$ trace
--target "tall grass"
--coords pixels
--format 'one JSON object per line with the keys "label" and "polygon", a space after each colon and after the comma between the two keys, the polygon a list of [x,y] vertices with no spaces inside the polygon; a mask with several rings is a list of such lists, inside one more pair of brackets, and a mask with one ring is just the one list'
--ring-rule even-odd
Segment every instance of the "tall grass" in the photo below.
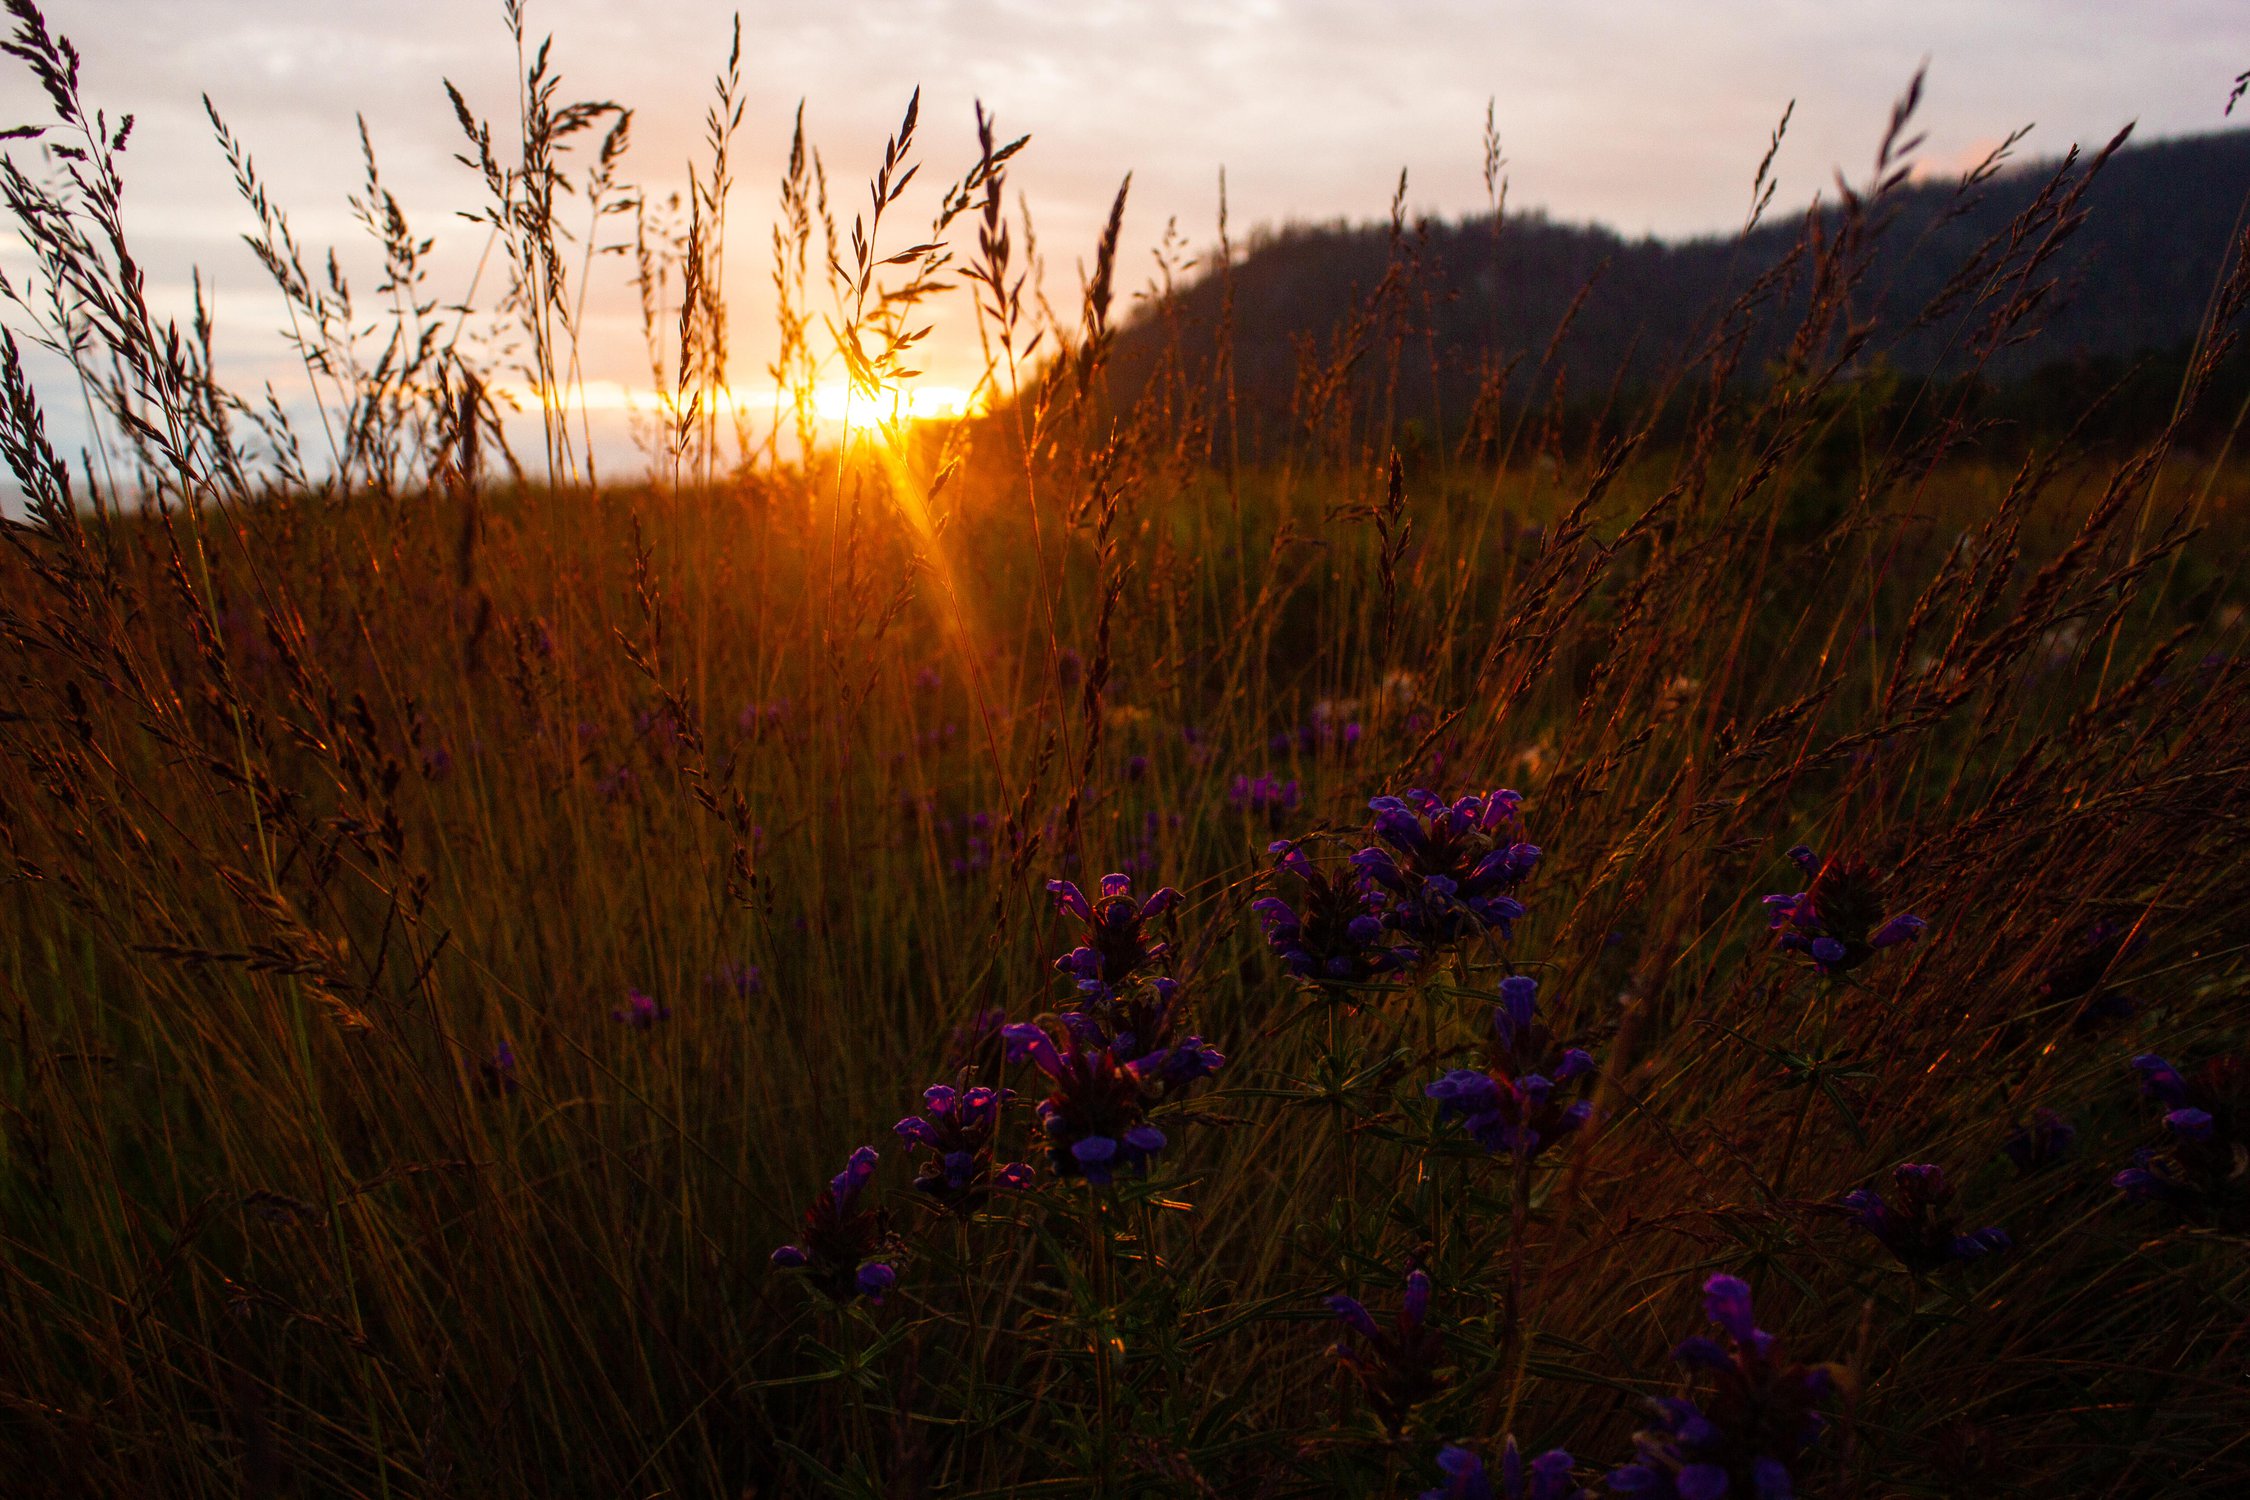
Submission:
{"label": "tall grass", "polygon": [[[1909,163],[1916,90],[1900,102],[1869,182],[1820,214],[1663,385],[1589,413],[1546,365],[1410,456],[1389,413],[1428,296],[1400,208],[1391,273],[1329,347],[1306,349],[1294,428],[1246,436],[1229,363],[1172,351],[1129,406],[1108,391],[1122,189],[1077,308],[1057,313],[1004,187],[1012,145],[980,111],[980,158],[924,200],[910,107],[849,230],[800,134],[772,241],[781,306],[775,432],[730,434],[715,416],[730,343],[720,287],[739,74],[729,63],[678,233],[628,183],[624,110],[562,101],[547,49],[526,43],[521,150],[509,163],[457,93],[519,337],[512,353],[439,315],[418,240],[368,158],[362,215],[386,251],[387,330],[307,269],[241,144],[221,132],[326,406],[328,462],[310,461],[286,413],[219,382],[204,329],[160,320],[124,234],[124,123],[81,99],[78,57],[23,0],[10,43],[54,113],[0,173],[34,270],[7,288],[19,328],[66,356],[82,390],[35,390],[6,338],[0,440],[30,512],[7,528],[0,700],[0,1489],[25,1494],[1399,1495],[1439,1483],[1438,1445],[1566,1447],[1584,1483],[1631,1459],[1645,1397],[1712,1388],[1670,1361],[1712,1273],[1741,1275],[1791,1357],[1834,1363],[1826,1433],[1785,1462],[1802,1494],[2222,1494],[2244,1471],[2244,1103],[2222,1071],[2212,1159],[2138,1095],[2135,1054],[2193,1067],[2242,1049],[2250,679],[2242,654],[2240,463],[2179,437],[2233,351],[2250,275],[2236,254],[2167,425],[2122,452],[2025,445],[1979,421],[1978,362],[2035,330],[2095,161],[2071,164],[1928,314],[1958,329],[1958,366],[1901,392],[1872,369],[1861,279]],[[1185,893],[1161,928],[1186,1032],[1226,1054],[1215,1078],[1130,1104],[1166,1137],[1147,1174],[1098,1185],[1035,1136],[1045,1078],[977,1027],[1093,1010],[1051,963],[1078,939],[1044,883],[1118,873]],[[1512,929],[1420,938],[1420,960],[1324,984],[1295,978],[1262,941],[1256,898],[1306,899],[1267,849],[1282,836],[1339,873],[1379,793],[1504,787],[1541,854]],[[594,238],[565,236],[565,199],[590,224],[638,215],[637,274],[667,413],[647,482],[595,475],[569,393]],[[1482,1149],[1424,1090],[1478,1055],[1503,978],[1526,976],[1555,1038],[1587,1049],[1589,1122],[1530,1154]],[[869,402],[910,368],[926,314],[967,297],[990,354],[991,416],[815,441],[810,387],[837,364]],[[1006,1080],[998,1156],[1033,1175],[948,1214],[890,1128],[932,1084]],[[1908,1272],[1840,1204],[1910,1161],[1944,1165],[1968,1226],[2005,1225],[2010,1251]],[[1759,896],[1806,885],[1783,851],[1802,842],[1837,860],[1812,893],[1837,931],[1846,857],[1866,862],[1879,916],[1920,915],[1920,940],[1821,964],[1777,944]],[[770,1263],[855,1146],[882,1148],[840,1284]],[[1410,1266],[1431,1280],[1430,1344],[1385,1358],[1325,1303],[1349,1292],[1388,1322]],[[514,464],[494,400],[513,359],[546,391],[542,468]],[[109,458],[72,468],[47,440],[43,407],[67,398],[106,413]],[[2172,1212],[2110,1184],[2144,1147],[2209,1191]],[[2077,1128],[2075,1153],[2022,1173],[2001,1146],[2050,1108]],[[1788,320],[1784,362],[1738,367],[1758,320]],[[859,1258],[896,1270],[880,1303],[856,1294]]]}

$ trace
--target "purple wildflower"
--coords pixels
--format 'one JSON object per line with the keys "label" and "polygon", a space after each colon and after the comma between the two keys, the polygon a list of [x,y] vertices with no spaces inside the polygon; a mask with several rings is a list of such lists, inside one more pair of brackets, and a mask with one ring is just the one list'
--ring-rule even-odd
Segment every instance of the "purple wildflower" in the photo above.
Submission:
{"label": "purple wildflower", "polygon": [[478,1090],[489,1097],[502,1098],[514,1094],[519,1086],[516,1055],[510,1041],[500,1040],[489,1057],[478,1061]]}
{"label": "purple wildflower", "polygon": [[1425,1272],[1416,1268],[1408,1274],[1398,1312],[1388,1328],[1381,1326],[1359,1300],[1341,1292],[1326,1299],[1329,1310],[1348,1330],[1330,1352],[1359,1385],[1375,1415],[1394,1436],[1402,1432],[1412,1409],[1445,1390],[1453,1379],[1444,1339],[1427,1321],[1433,1285]]}
{"label": "purple wildflower", "polygon": [[1167,1097],[1218,1071],[1226,1059],[1199,1036],[1182,1035],[1186,1009],[1180,998],[1182,985],[1169,977],[1133,980],[1105,995],[1088,995],[1083,1009],[1062,1013],[1057,1019],[1078,1045],[1108,1052],[1120,1065],[1132,1065],[1146,1087],[1158,1097]]}
{"label": "purple wildflower", "polygon": [[1854,1223],[1887,1248],[1909,1272],[1918,1275],[1952,1264],[2012,1249],[2012,1239],[2002,1228],[1990,1227],[1968,1232],[1959,1231],[1959,1213],[1949,1207],[1955,1192],[1940,1166],[1905,1162],[1892,1170],[1896,1204],[1869,1188],[1846,1193],[1841,1201]]}
{"label": "purple wildflower", "polygon": [[1309,754],[1329,750],[1346,756],[1356,747],[1363,734],[1363,727],[1357,719],[1340,719],[1341,708],[1332,701],[1324,700],[1313,705],[1308,721],[1297,729],[1297,746],[1303,752]]}
{"label": "purple wildflower", "polygon": [[636,988],[628,988],[624,1004],[611,1012],[612,1020],[642,1031],[651,1030],[659,1022],[670,1019],[671,1009],[660,1004],[651,996]]}
{"label": "purple wildflower", "polygon": [[2112,1183],[2129,1197],[2168,1208],[2183,1218],[2235,1227],[2250,1221],[2250,1064],[2234,1054],[2215,1057],[2187,1074],[2160,1057],[2149,1053],[2131,1060],[2140,1075],[2143,1097],[2163,1108],[2164,1144],[2136,1151],[2132,1166],[2118,1173]]}
{"label": "purple wildflower", "polygon": [[958,878],[965,878],[988,870],[992,865],[994,850],[992,836],[994,820],[990,812],[978,812],[957,823],[951,818],[944,820],[937,826],[941,835],[950,835],[958,830],[961,836],[959,852],[948,858],[949,872]]}
{"label": "purple wildflower", "polygon": [[1505,1441],[1497,1490],[1481,1458],[1470,1450],[1449,1443],[1441,1448],[1435,1463],[1446,1476],[1445,1485],[1424,1491],[1421,1500],[1591,1500],[1591,1493],[1577,1485],[1571,1477],[1573,1459],[1565,1449],[1552,1449],[1525,1461],[1513,1437]]}
{"label": "purple wildflower", "polygon": [[2077,1133],[2075,1127],[2054,1111],[2042,1108],[2030,1122],[2016,1129],[2004,1140],[2001,1149],[2022,1176],[2031,1176],[2054,1165],[2069,1155],[2075,1147]]}
{"label": "purple wildflower", "polygon": [[1169,943],[1145,941],[1147,924],[1174,907],[1181,897],[1175,889],[1161,888],[1141,903],[1133,900],[1131,876],[1112,872],[1100,880],[1098,897],[1091,902],[1074,882],[1053,879],[1046,884],[1058,911],[1086,924],[1080,945],[1056,961],[1055,969],[1072,977],[1081,993],[1106,997],[1129,977],[1170,956]]}
{"label": "purple wildflower", "polygon": [[1438,1102],[1440,1119],[1456,1119],[1487,1152],[1508,1152],[1528,1164],[1548,1147],[1585,1126],[1592,1114],[1591,1102],[1571,1099],[1563,1086],[1592,1072],[1594,1059],[1583,1048],[1559,1048],[1548,1028],[1536,1015],[1536,983],[1527,977],[1513,976],[1501,982],[1502,1002],[1492,1009],[1493,1040],[1487,1046],[1487,1067],[1454,1069],[1424,1088],[1425,1095]]}
{"label": "purple wildflower", "polygon": [[1405,970],[1420,961],[1421,951],[1409,946],[1385,944],[1386,930],[1360,882],[1334,878],[1319,868],[1295,841],[1281,839],[1269,847],[1279,870],[1293,876],[1304,888],[1297,907],[1273,895],[1252,903],[1268,944],[1293,975],[1322,983],[1360,984],[1381,974]]}
{"label": "purple wildflower", "polygon": [[1824,975],[1841,976],[1861,966],[1879,950],[1916,940],[1928,926],[1920,917],[1909,914],[1885,915],[1883,882],[1869,864],[1843,858],[1824,859],[1802,844],[1789,852],[1789,856],[1809,877],[1808,889],[1790,895],[1774,894],[1762,898],[1771,915],[1769,926],[1782,950],[1804,953]]}
{"label": "purple wildflower", "polygon": [[1427,790],[1415,789],[1401,797],[1381,796],[1370,801],[1378,843],[1352,856],[1352,865],[1385,896],[1385,923],[1417,940],[1443,944],[1492,930],[1505,938],[1525,910],[1508,892],[1533,870],[1541,851],[1520,839],[1519,793],[1503,790],[1463,797],[1449,805]]}
{"label": "purple wildflower", "polygon": [[1299,783],[1293,778],[1284,783],[1269,774],[1261,774],[1255,778],[1240,775],[1234,778],[1228,793],[1230,805],[1254,818],[1263,818],[1275,826],[1281,826],[1297,808],[1300,800]]}
{"label": "purple wildflower", "polygon": [[2142,1099],[2174,1106],[2186,1103],[2188,1086],[2183,1074],[2161,1056],[2152,1053],[2134,1056],[2130,1064],[2138,1076]]}
{"label": "purple wildflower", "polygon": [[816,1289],[840,1305],[863,1295],[877,1304],[897,1279],[890,1261],[895,1242],[889,1230],[887,1216],[880,1208],[860,1201],[880,1157],[872,1148],[863,1146],[852,1153],[845,1169],[824,1188],[804,1217],[799,1242],[782,1246],[772,1253],[771,1261],[777,1268],[803,1271]]}
{"label": "purple wildflower", "polygon": [[[1171,980],[1161,980],[1107,1007],[1111,1028],[1106,1050],[1133,1070],[1158,1099],[1169,1097],[1220,1071],[1227,1059],[1199,1036],[1177,1037],[1181,1009],[1176,1000],[1178,986]],[[1138,1001],[1140,992],[1156,997],[1145,1003]]]}
{"label": "purple wildflower", "polygon": [[1036,1106],[1042,1128],[1048,1138],[1051,1170],[1059,1178],[1081,1177],[1093,1185],[1108,1185],[1119,1172],[1145,1173],[1151,1161],[1167,1144],[1164,1134],[1144,1118],[1151,1092],[1135,1064],[1120,1063],[1106,1048],[1084,1044],[1073,1035],[1063,1048],[1037,1023],[1015,1023],[1003,1029],[1010,1061],[1031,1061],[1052,1080],[1051,1093]]}
{"label": "purple wildflower", "polygon": [[1795,1468],[1826,1426],[1821,1410],[1838,1390],[1834,1367],[1785,1362],[1772,1336],[1754,1325],[1749,1287],[1740,1278],[1714,1275],[1705,1285],[1705,1312],[1726,1338],[1691,1337],[1674,1350],[1674,1359],[1694,1375],[1709,1377],[1712,1388],[1699,1399],[1657,1398],[1648,1403],[1656,1421],[1634,1435],[1635,1461],[1610,1473],[1609,1486],[1618,1493],[1660,1500],[1718,1500],[1725,1495],[1751,1500],[1789,1500],[1795,1493]]}
{"label": "purple wildflower", "polygon": [[1469,1450],[1453,1445],[1446,1445],[1440,1449],[1435,1463],[1447,1478],[1441,1486],[1423,1491],[1420,1500],[1494,1500],[1495,1493],[1481,1458]]}
{"label": "purple wildflower", "polygon": [[1017,1162],[993,1170],[992,1149],[1003,1107],[1013,1096],[1012,1091],[979,1086],[958,1090],[943,1084],[925,1090],[926,1114],[899,1120],[894,1132],[909,1143],[909,1151],[921,1146],[931,1153],[920,1161],[914,1186],[956,1214],[973,1214],[994,1187],[1017,1189],[1030,1186],[1032,1174],[1029,1166]]}
{"label": "purple wildflower", "polygon": [[771,735],[785,735],[793,705],[787,698],[770,703],[754,703],[746,706],[739,712],[737,726],[754,740],[762,740]]}
{"label": "purple wildflower", "polygon": [[724,959],[704,979],[705,986],[715,992],[745,999],[762,994],[765,987],[765,978],[760,966]]}

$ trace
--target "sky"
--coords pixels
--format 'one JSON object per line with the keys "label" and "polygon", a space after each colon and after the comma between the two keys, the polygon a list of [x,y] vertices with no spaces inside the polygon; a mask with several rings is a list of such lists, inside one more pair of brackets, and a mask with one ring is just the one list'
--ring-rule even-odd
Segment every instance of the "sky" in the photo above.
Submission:
{"label": "sky", "polygon": [[[2250,65],[2250,0],[1323,0],[821,0],[741,5],[746,95],[729,273],[741,380],[768,358],[765,233],[798,102],[843,203],[854,207],[910,92],[923,88],[924,187],[955,178],[973,161],[972,102],[1033,139],[1010,177],[1030,202],[1053,296],[1068,304],[1120,179],[1132,173],[1120,286],[1144,286],[1168,221],[1197,250],[1214,241],[1221,168],[1237,240],[1259,224],[1382,217],[1403,167],[1410,211],[1457,216],[1483,207],[1481,136],[1489,99],[1504,148],[1511,206],[1663,236],[1722,231],[1740,223],[1770,130],[1794,99],[1776,204],[1800,206],[1841,172],[1863,180],[1893,98],[1926,60],[1925,167],[1955,171],[2015,127],[2033,125],[2027,155],[2105,139],[2128,120],[2150,137],[2218,128],[2231,79]],[[51,26],[79,44],[89,98],[139,119],[127,158],[128,220],[163,307],[182,308],[191,265],[217,290],[222,374],[251,382],[273,375],[282,306],[238,236],[248,226],[202,112],[208,92],[311,247],[335,246],[371,287],[372,265],[344,203],[358,173],[355,117],[364,116],[388,180],[420,232],[440,238],[441,293],[458,297],[483,238],[457,215],[478,202],[441,81],[452,80],[482,114],[513,117],[515,56],[496,0],[46,0]],[[637,110],[628,174],[659,195],[681,185],[737,7],[712,0],[527,0],[529,32],[552,37],[566,97],[615,99]],[[629,383],[644,365],[622,261],[609,261],[591,300],[589,374]],[[20,66],[0,70],[0,126],[44,118],[43,103]],[[953,327],[932,341],[929,380],[966,380],[972,344]]]}

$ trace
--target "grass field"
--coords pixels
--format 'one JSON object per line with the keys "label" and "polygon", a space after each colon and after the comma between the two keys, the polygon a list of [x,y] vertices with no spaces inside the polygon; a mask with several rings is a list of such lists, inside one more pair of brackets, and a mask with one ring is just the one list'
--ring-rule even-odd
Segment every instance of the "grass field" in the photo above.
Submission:
{"label": "grass field", "polygon": [[[1573,1495],[2224,1495],[2250,1466],[2250,1076],[2244,1073],[2250,755],[2242,466],[2221,408],[2250,273],[2236,256],[2166,424],[2123,446],[2036,441],[1980,421],[1979,359],[2038,326],[2046,256],[2069,235],[2080,165],[1932,314],[1958,328],[1959,371],[1899,385],[1854,307],[1913,106],[1903,103],[1874,172],[1663,386],[1597,407],[1495,395],[1476,428],[1403,442],[1382,397],[1414,363],[1413,297],[1376,290],[1353,350],[1309,350],[1293,425],[1246,440],[1225,360],[1162,368],[1129,407],[1107,398],[1115,225],[1064,316],[1029,287],[995,136],[925,236],[910,115],[830,275],[809,171],[794,174],[776,223],[782,433],[738,444],[712,402],[730,347],[715,265],[724,190],[643,246],[653,360],[674,394],[647,480],[589,482],[580,413],[559,396],[519,464],[498,452],[500,370],[435,334],[409,230],[369,197],[400,288],[371,347],[267,213],[261,228],[343,436],[333,473],[292,452],[282,413],[227,395],[196,336],[150,313],[121,227],[122,146],[27,0],[11,0],[14,55],[47,85],[57,119],[3,182],[35,270],[11,287],[17,335],[77,344],[86,397],[109,415],[114,466],[56,455],[34,390],[9,339],[0,444],[28,500],[0,576],[0,1492],[30,1495],[1465,1495]],[[542,173],[610,172],[609,117],[543,101],[533,78],[520,157],[487,158],[520,361],[568,389],[578,271]],[[875,402],[912,362],[920,310],[969,298],[993,356],[986,416],[834,431],[810,421],[812,387],[840,367]],[[1740,330],[1772,317],[1792,331],[1786,361],[1739,369]],[[1507,1439],[1572,1455],[1508,1480]]]}

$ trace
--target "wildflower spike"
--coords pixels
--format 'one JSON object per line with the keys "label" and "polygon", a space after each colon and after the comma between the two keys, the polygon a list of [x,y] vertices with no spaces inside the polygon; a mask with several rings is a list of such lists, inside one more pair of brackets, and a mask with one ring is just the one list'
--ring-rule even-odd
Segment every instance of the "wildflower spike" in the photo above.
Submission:
{"label": "wildflower spike", "polygon": [[862,1297],[877,1303],[897,1279],[891,1261],[896,1242],[890,1233],[887,1217],[880,1208],[862,1201],[880,1158],[871,1147],[855,1149],[842,1172],[833,1177],[805,1215],[798,1242],[779,1247],[770,1255],[771,1263],[779,1269],[804,1272],[814,1287],[834,1302],[843,1303]]}
{"label": "wildflower spike", "polygon": [[1655,1421],[1634,1435],[1635,1459],[1608,1475],[1613,1492],[1661,1500],[1716,1500],[1720,1497],[1743,1497],[1747,1500],[1786,1500],[1795,1493],[1795,1470],[1825,1428],[1824,1408],[1838,1392],[1836,1368],[1785,1361],[1772,1335],[1755,1326],[1749,1286],[1735,1276],[1719,1274],[1705,1282],[1705,1313],[1726,1339],[1692,1336],[1675,1350],[1675,1361],[1710,1385],[1698,1398],[1656,1398],[1647,1403]]}

